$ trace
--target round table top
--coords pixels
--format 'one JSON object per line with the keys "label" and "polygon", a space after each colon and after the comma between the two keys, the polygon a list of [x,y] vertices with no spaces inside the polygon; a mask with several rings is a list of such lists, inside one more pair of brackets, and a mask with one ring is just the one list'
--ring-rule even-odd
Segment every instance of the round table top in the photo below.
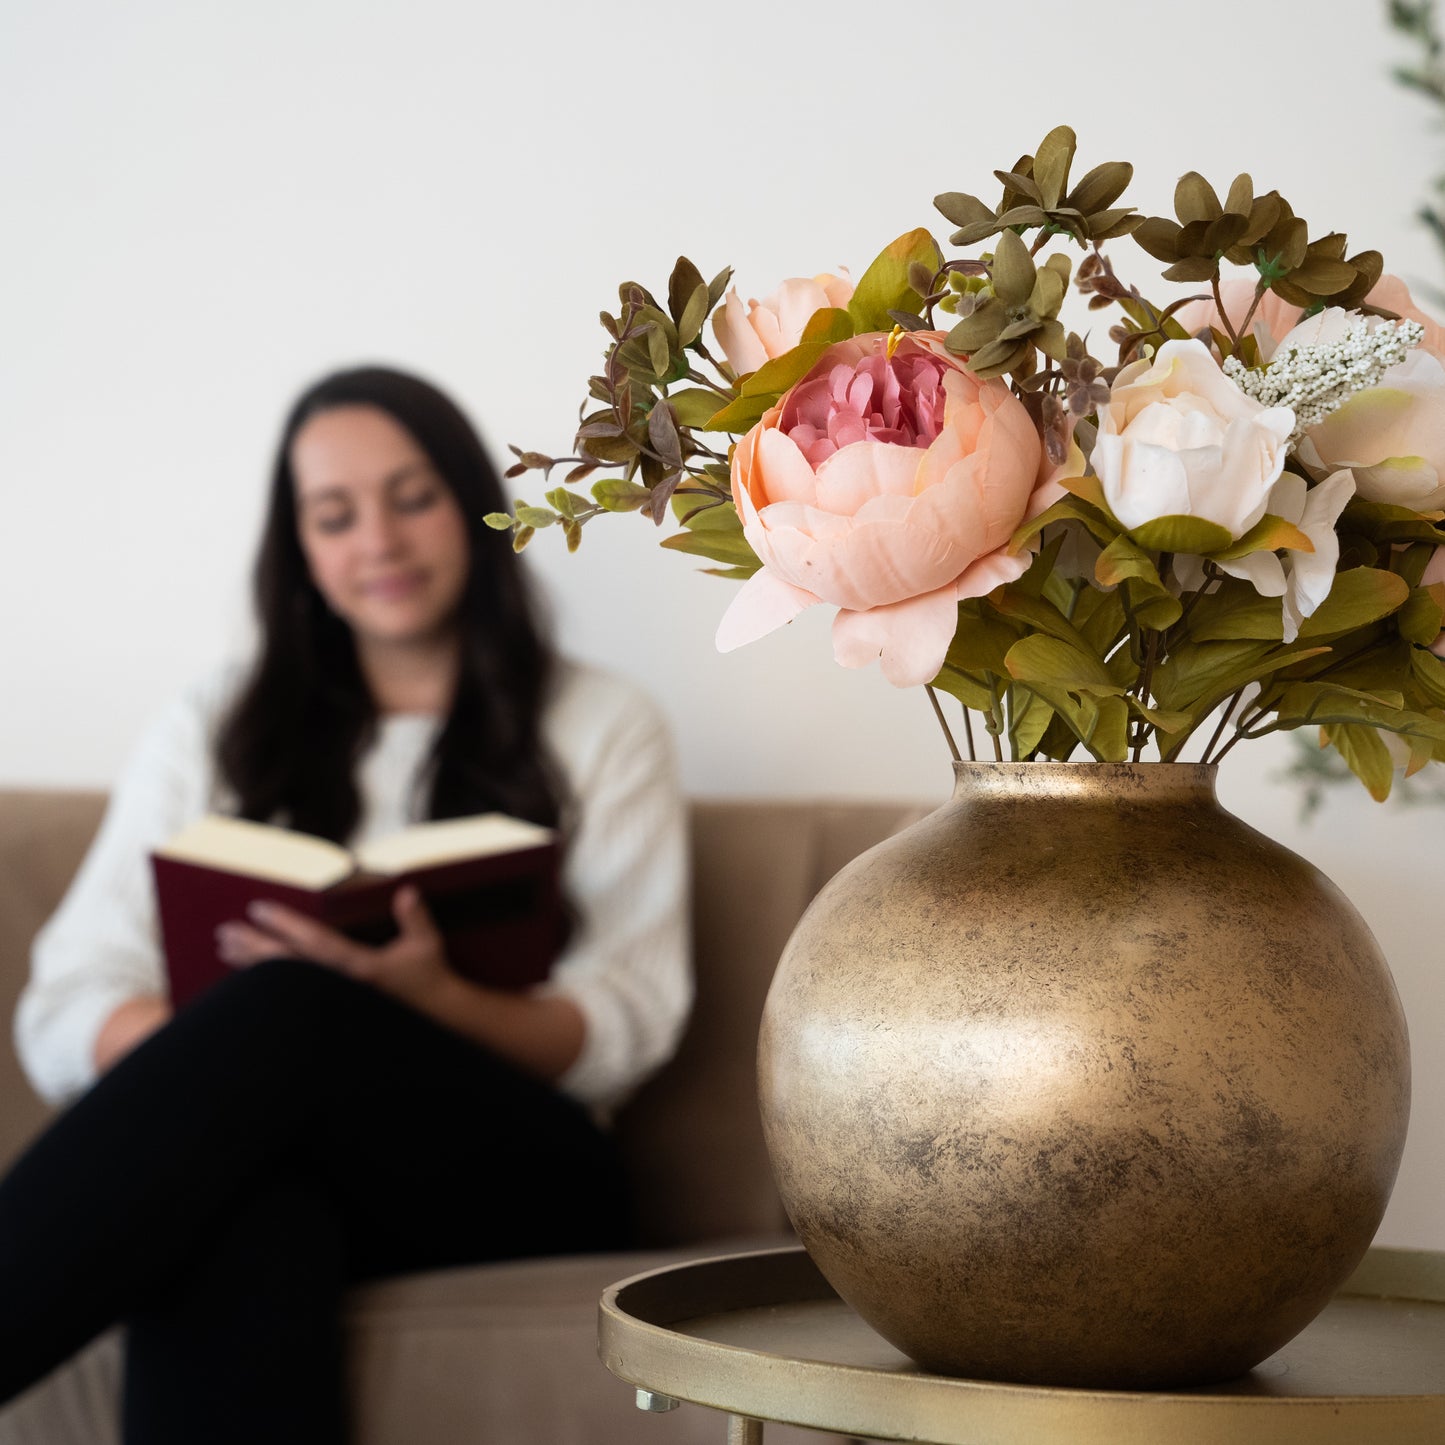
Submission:
{"label": "round table top", "polygon": [[833,1291],[801,1248],[711,1258],[642,1274],[608,1287],[600,1306],[599,1353],[614,1375],[649,1391],[750,1418],[785,1422],[878,1440],[928,1441],[932,1445],[1053,1445],[1291,1445],[1355,1445],[1376,1440],[1396,1445],[1438,1445],[1445,1440],[1445,1254],[1376,1248],[1311,1326],[1247,1375],[1222,1385],[1171,1392],[1127,1392],[1040,1387],[951,1378],[925,1373],[874,1332]]}

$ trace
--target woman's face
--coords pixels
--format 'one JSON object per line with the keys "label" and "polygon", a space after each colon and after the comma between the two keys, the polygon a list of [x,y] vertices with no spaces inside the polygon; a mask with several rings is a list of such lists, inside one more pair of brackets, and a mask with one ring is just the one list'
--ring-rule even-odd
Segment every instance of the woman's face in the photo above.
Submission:
{"label": "woman's face", "polygon": [[387,413],[369,405],[346,405],[319,413],[302,426],[292,442],[290,457],[296,492],[298,536],[313,580],[332,610],[348,623],[362,646],[429,645],[448,635],[467,581],[470,558],[464,519],[452,493],[410,433]]}

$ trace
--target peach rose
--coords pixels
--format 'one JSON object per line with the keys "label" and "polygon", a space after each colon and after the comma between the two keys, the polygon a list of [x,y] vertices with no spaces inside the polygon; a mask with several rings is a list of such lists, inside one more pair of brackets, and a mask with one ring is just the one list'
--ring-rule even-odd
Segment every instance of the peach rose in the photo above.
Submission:
{"label": "peach rose", "polygon": [[[1416,306],[1404,281],[1394,275],[1383,275],[1368,295],[1367,302],[1424,324],[1427,332],[1421,347],[1445,360],[1445,328]],[[1259,301],[1250,328],[1259,345],[1261,359],[1267,362],[1275,353],[1284,337],[1299,324],[1304,314],[1302,309],[1267,291]],[[1221,281],[1220,289],[1225,311],[1236,330],[1240,327],[1253,301],[1256,283],[1252,275],[1242,275]],[[1207,325],[1223,330],[1219,308],[1210,297],[1202,297],[1179,309],[1174,318],[1192,335]]]}
{"label": "peach rose", "polygon": [[811,278],[786,279],[771,296],[761,302],[751,298],[745,308],[735,288],[730,288],[713,319],[714,336],[738,376],[757,370],[768,360],[796,347],[809,320],[820,308],[846,308],[855,290],[846,273],[839,275],[823,273]]}
{"label": "peach rose", "polygon": [[[1445,546],[1437,549],[1427,566],[1421,580],[1422,584],[1427,586],[1437,583],[1445,583]],[[1430,649],[1438,656],[1445,657],[1445,630],[1442,631]]]}
{"label": "peach rose", "polygon": [[[1341,406],[1308,431],[1297,447],[1299,458],[1317,475],[1345,468],[1353,472],[1359,497],[1425,511],[1445,506],[1445,358],[1422,343],[1383,375],[1377,385],[1354,393]],[[1298,324],[1281,342],[1281,346],[1306,346],[1340,341],[1359,320],[1357,314],[1338,308],[1330,308]],[[1405,313],[1408,294],[1400,284],[1402,295],[1393,295],[1390,309]],[[1427,343],[1433,330],[1438,344],[1442,329],[1427,319]]]}
{"label": "peach rose", "polygon": [[1137,361],[1118,373],[1108,403],[1098,411],[1099,430],[1091,461],[1113,515],[1129,530],[1164,516],[1191,516],[1214,522],[1238,539],[1264,516],[1269,495],[1283,468],[1295,414],[1286,407],[1265,408],[1226,378],[1209,349],[1198,340],[1164,342],[1153,359]]}
{"label": "peach rose", "polygon": [[1445,327],[1415,306],[1405,281],[1392,275],[1384,275],[1368,295],[1368,302],[1395,313],[1403,318],[1420,322],[1426,330],[1420,348],[1445,362]]}
{"label": "peach rose", "polygon": [[764,565],[739,591],[720,624],[716,644],[724,652],[760,637],[820,601],[839,607],[833,629],[835,659],[844,666],[859,667],[881,658],[883,674],[898,687],[925,683],[937,675],[956,627],[958,602],[1022,576],[1030,558],[1008,554],[1007,542],[1026,514],[1041,468],[1041,442],[1027,411],[1000,379],[979,381],[944,347],[942,333],[913,333],[898,340],[890,355],[888,336],[873,333],[834,345],[737,445],[732,462],[732,492],[748,540]]}

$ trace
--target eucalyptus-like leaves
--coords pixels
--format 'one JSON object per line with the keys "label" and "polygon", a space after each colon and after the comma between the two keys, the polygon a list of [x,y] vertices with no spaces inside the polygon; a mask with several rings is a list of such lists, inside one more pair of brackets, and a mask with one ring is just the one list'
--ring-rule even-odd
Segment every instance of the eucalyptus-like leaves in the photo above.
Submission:
{"label": "eucalyptus-like leaves", "polygon": [[1358,306],[1382,275],[1383,259],[1379,252],[1367,251],[1346,259],[1347,238],[1340,232],[1309,241],[1307,224],[1275,190],[1256,198],[1250,174],[1236,176],[1223,203],[1212,185],[1200,173],[1190,171],[1177,182],[1174,200],[1177,221],[1164,217],[1147,217],[1133,233],[1135,241],[1154,258],[1171,263],[1163,274],[1168,281],[1217,283],[1222,260],[1257,268],[1261,290],[1270,289],[1290,303],[1307,308],[1322,304]]}
{"label": "eucalyptus-like leaves", "polygon": [[968,193],[948,192],[935,197],[936,208],[959,229],[949,238],[953,245],[973,245],[1005,230],[1024,231],[1037,227],[1071,237],[1080,244],[1097,243],[1128,234],[1140,221],[1133,208],[1113,206],[1132,180],[1133,166],[1125,162],[1108,162],[1092,169],[1070,190],[1069,177],[1077,144],[1073,128],[1059,125],[1048,133],[1033,155],[1025,155],[1008,171],[994,171],[1004,187],[1002,200],[995,209]]}
{"label": "eucalyptus-like leaves", "polygon": [[951,351],[968,356],[970,370],[984,378],[1009,374],[1019,377],[1032,374],[1036,349],[1059,363],[1067,358],[1067,337],[1058,315],[1068,287],[1071,267],[1067,256],[1055,255],[1038,268],[1020,238],[1011,231],[1004,231],[989,264],[989,289],[972,295],[973,309],[951,329],[946,343]]}

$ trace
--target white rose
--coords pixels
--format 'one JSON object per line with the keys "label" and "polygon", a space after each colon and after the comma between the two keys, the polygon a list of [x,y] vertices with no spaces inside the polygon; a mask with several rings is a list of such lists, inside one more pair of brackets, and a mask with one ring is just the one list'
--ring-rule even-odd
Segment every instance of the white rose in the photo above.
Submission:
{"label": "white rose", "polygon": [[1133,363],[1117,376],[1107,405],[1099,412],[1099,431],[1091,462],[1112,513],[1128,531],[1165,516],[1191,516],[1217,524],[1237,540],[1265,515],[1269,495],[1282,470],[1295,417],[1289,407],[1264,408],[1225,376],[1209,350],[1198,340],[1165,342],[1153,359]]}

